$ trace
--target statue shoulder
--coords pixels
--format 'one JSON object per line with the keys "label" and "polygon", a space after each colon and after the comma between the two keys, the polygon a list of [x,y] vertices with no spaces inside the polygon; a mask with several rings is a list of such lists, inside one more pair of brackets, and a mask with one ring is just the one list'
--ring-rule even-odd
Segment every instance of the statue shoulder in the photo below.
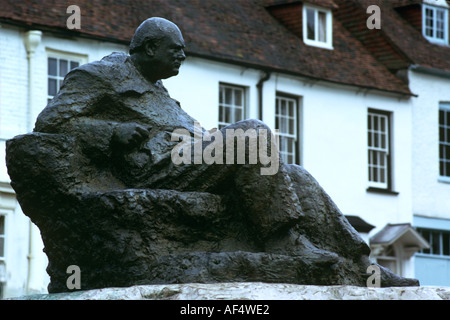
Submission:
{"label": "statue shoulder", "polygon": [[94,61],[80,66],[72,70],[67,74],[66,78],[80,77],[81,75],[88,76],[96,78],[101,81],[102,79],[106,81],[113,79],[120,80],[120,75],[125,73],[126,64],[125,63],[128,57],[125,53],[114,52],[98,61]]}

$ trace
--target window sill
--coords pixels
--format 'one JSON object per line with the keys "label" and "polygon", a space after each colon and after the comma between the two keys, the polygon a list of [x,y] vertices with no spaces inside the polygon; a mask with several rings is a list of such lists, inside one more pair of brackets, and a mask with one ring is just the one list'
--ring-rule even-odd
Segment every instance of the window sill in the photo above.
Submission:
{"label": "window sill", "polygon": [[438,178],[438,182],[443,183],[450,184],[450,177],[446,177],[442,176]]}
{"label": "window sill", "polygon": [[376,193],[390,195],[396,196],[400,193],[389,189],[378,188],[374,187],[369,187],[365,190],[368,192],[372,193]]}
{"label": "window sill", "polygon": [[415,255],[417,257],[428,258],[433,259],[450,260],[450,256],[445,255],[429,254],[416,252]]}
{"label": "window sill", "polygon": [[330,43],[323,42],[311,40],[304,40],[304,43],[309,46],[325,49],[332,50],[334,50],[334,48],[332,44]]}

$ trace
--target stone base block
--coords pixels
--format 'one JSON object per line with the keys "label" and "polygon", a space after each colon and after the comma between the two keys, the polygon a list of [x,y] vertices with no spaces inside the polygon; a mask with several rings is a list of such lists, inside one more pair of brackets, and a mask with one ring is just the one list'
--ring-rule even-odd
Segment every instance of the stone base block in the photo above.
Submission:
{"label": "stone base block", "polygon": [[450,287],[430,287],[426,286],[414,287],[402,287],[372,288],[352,286],[325,286],[257,283],[251,283],[182,284],[164,285],[146,285],[123,288],[110,288],[64,293],[34,295],[12,298],[16,300],[450,300]]}

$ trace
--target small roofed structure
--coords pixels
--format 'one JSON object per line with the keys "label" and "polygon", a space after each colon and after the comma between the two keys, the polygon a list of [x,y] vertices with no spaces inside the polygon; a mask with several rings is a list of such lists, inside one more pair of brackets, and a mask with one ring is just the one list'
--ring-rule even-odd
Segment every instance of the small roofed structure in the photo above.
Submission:
{"label": "small roofed structure", "polygon": [[381,265],[386,267],[399,274],[403,274],[404,265],[411,257],[415,253],[422,249],[430,248],[428,242],[412,227],[410,223],[403,223],[399,224],[388,224],[380,231],[370,238],[371,257],[375,259]]}

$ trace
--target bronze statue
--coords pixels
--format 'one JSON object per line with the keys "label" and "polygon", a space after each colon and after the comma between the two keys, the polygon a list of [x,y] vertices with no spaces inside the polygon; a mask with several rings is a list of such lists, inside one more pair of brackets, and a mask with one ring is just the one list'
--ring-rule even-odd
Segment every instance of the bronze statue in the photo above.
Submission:
{"label": "bronze statue", "polygon": [[[196,127],[196,121],[180,107],[180,103],[170,97],[161,80],[177,75],[185,58],[183,37],[176,24],[161,18],[149,18],[138,27],[130,45],[130,55],[114,53],[98,61],[81,66],[71,71],[66,77],[60,91],[39,116],[33,133],[14,138],[7,143],[7,166],[20,203],[24,211],[40,228],[49,260],[50,292],[68,291],[65,282],[68,265],[78,265],[82,271],[81,289],[163,283],[255,281],[330,285],[339,284],[366,286],[369,249],[319,184],[301,166],[284,164],[273,149],[274,135],[262,121],[245,120],[221,129],[217,133]],[[276,170],[271,174],[260,174],[269,164],[250,160],[250,137],[245,144],[245,162],[223,160],[215,163],[173,163],[174,150],[181,142],[172,135],[180,128],[194,139],[196,135],[214,137],[200,142],[201,151],[220,139],[226,140],[233,131],[267,133],[269,138],[265,147],[278,157]],[[416,280],[402,278],[381,267],[381,286],[419,285]]]}

